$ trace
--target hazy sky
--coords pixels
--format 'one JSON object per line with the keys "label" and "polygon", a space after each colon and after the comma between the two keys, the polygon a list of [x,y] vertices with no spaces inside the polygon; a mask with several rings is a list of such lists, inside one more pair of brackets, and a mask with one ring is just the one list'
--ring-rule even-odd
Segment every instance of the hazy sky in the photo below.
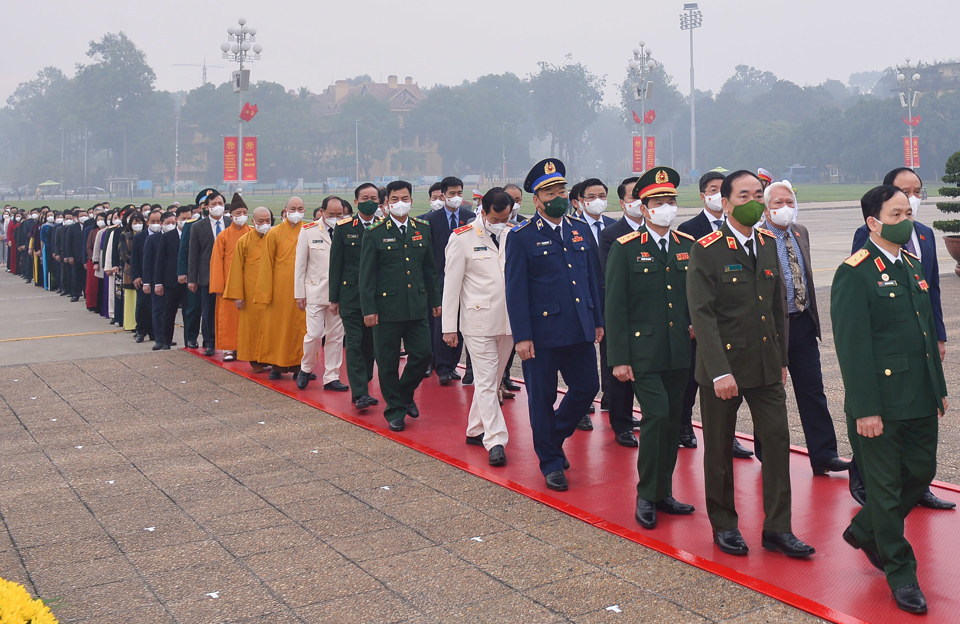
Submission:
{"label": "hazy sky", "polygon": [[[0,101],[4,102],[20,82],[31,80],[42,67],[53,65],[72,77],[75,64],[85,62],[88,43],[108,32],[124,31],[146,55],[157,76],[156,87],[163,90],[189,90],[201,84],[201,65],[206,58],[209,80],[217,84],[227,81],[236,64],[222,60],[219,45],[226,40],[226,29],[242,16],[258,30],[257,42],[264,46],[263,59],[251,65],[253,81],[274,81],[290,89],[304,86],[317,93],[336,79],[366,73],[381,81],[391,74],[413,77],[420,85],[455,84],[489,73],[512,72],[523,77],[536,71],[539,60],[562,64],[567,53],[607,80],[608,103],[613,103],[633,48],[642,39],[686,95],[689,91],[689,33],[678,30],[683,1],[592,0],[588,2],[511,0],[480,0],[476,3],[435,0],[359,0],[336,2],[168,0],[150,3],[113,0],[7,1],[3,10],[5,53],[0,69]],[[818,84],[829,77],[846,83],[851,72],[882,69],[909,59],[927,61],[960,59],[955,0],[917,0],[913,2],[820,0],[785,1],[735,0],[700,1],[704,26],[695,32],[696,86],[717,91],[738,64],[749,64],[800,84]]]}

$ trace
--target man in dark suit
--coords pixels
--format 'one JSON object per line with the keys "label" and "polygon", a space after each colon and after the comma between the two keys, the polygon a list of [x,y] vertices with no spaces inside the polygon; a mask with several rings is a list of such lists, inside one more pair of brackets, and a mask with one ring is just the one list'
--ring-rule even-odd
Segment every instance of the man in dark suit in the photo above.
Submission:
{"label": "man in dark suit", "polygon": [[[634,200],[632,196],[633,189],[639,177],[628,177],[619,184],[617,191],[623,216],[600,232],[598,250],[601,272],[605,275],[608,256],[612,244],[619,238],[638,230],[643,224],[642,203],[639,199]],[[633,430],[640,423],[633,418],[634,395],[631,383],[618,380],[612,374],[604,395],[607,405],[610,425],[615,434],[617,442],[628,447],[639,446]],[[605,334],[602,345],[606,343],[607,338]]]}
{"label": "man in dark suit", "polygon": [[63,256],[62,260],[64,279],[64,287],[70,297],[71,302],[77,302],[83,291],[85,272],[83,268],[82,261],[84,250],[84,244],[82,224],[78,220],[80,214],[86,212],[76,208],[71,211],[65,211],[64,215]]}
{"label": "man in dark suit", "polygon": [[159,350],[163,348],[160,336],[162,331],[166,299],[155,291],[155,285],[160,282],[155,278],[157,253],[162,234],[175,228],[177,223],[176,213],[171,212],[165,212],[159,215],[159,228],[147,227],[152,234],[148,236],[143,245],[141,278],[142,276],[142,290],[145,299],[149,298],[147,309],[149,310],[151,332],[155,342],[153,350]]}
{"label": "man in dark suit", "polygon": [[[788,182],[773,182],[764,188],[765,221],[763,226],[774,233],[780,266],[781,283],[785,298],[784,304],[789,369],[812,469],[815,475],[846,471],[851,463],[838,458],[836,433],[824,391],[818,342],[821,338],[820,320],[813,277],[809,235],[805,227],[794,223],[797,212],[796,195]],[[758,441],[755,445],[760,458],[762,450]]]}
{"label": "man in dark suit", "polygon": [[[937,336],[939,355],[942,362],[945,356],[946,335],[942,312],[940,280],[935,237],[933,229],[915,220],[920,207],[923,188],[922,181],[911,168],[901,167],[887,172],[882,184],[896,186],[907,196],[911,209],[908,217],[913,223],[913,231],[910,240],[902,247],[919,258],[927,281]],[[855,457],[850,468],[850,492],[854,499],[862,505],[866,499],[864,484]],[[956,507],[955,503],[936,497],[928,488],[917,504],[931,509],[948,510]],[[862,248],[870,236],[867,226],[863,225],[855,232],[851,254]]]}
{"label": "man in dark suit", "polygon": [[[719,171],[711,170],[703,174],[699,181],[700,198],[704,206],[703,210],[694,217],[677,226],[678,230],[699,239],[719,229],[725,219],[721,205],[720,188],[725,175]],[[690,374],[684,400],[679,445],[689,448],[696,448],[697,442],[692,425],[692,413],[699,385],[694,377],[696,353],[696,338],[691,343],[691,361]],[[737,458],[750,458],[754,452],[744,448],[735,437],[733,444],[733,456]]]}
{"label": "man in dark suit", "polygon": [[180,282],[178,255],[181,243],[182,230],[192,216],[192,209],[188,204],[177,208],[176,227],[163,233],[158,244],[156,260],[154,267],[154,292],[165,300],[164,312],[160,331],[155,328],[157,342],[161,349],[169,349],[172,343],[174,325],[177,311],[186,305],[187,286]]}
{"label": "man in dark suit", "polygon": [[145,243],[148,237],[159,234],[161,227],[161,211],[152,209],[145,217],[147,226],[133,237],[130,261],[130,276],[134,286],[141,294],[137,299],[135,314],[136,320],[135,341],[141,344],[148,335],[154,338],[151,313],[151,304],[149,292],[143,290],[144,283],[150,284],[144,280],[144,251]]}
{"label": "man in dark suit", "polygon": [[[443,287],[446,246],[452,231],[475,220],[475,212],[461,206],[463,197],[463,182],[458,178],[450,176],[443,179],[440,183],[445,203],[443,209],[430,211],[424,218],[429,224],[434,264],[438,273],[441,291]],[[451,347],[442,340],[441,322],[433,321],[432,326],[432,349],[435,368],[441,385],[447,385],[461,377],[454,371],[460,360],[463,349],[462,335],[458,337],[457,347]]]}
{"label": "man in dark suit", "polygon": [[231,218],[225,215],[225,198],[214,189],[202,199],[208,211],[208,217],[203,218],[191,227],[188,245],[188,290],[199,295],[200,304],[201,330],[206,356],[213,356],[215,348],[215,316],[216,294],[209,291],[210,273],[210,259],[216,237],[226,228],[232,224]]}

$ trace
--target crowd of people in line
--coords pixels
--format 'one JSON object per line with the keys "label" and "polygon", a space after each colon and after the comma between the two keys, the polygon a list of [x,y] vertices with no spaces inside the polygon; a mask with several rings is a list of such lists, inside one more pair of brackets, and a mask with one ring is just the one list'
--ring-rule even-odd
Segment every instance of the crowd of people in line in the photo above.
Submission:
{"label": "crowd of people in line", "polygon": [[[923,185],[914,170],[897,168],[860,200],[865,224],[852,235],[852,255],[837,269],[830,299],[834,338],[846,393],[844,407],[854,460],[841,460],[824,390],[819,347],[821,333],[808,230],[798,222],[796,190],[764,171],[707,172],[698,181],[703,211],[676,226],[678,173],[662,166],[623,180],[616,189],[621,218],[611,218],[607,184],[593,177],[568,187],[563,162],[550,157],[534,165],[523,184],[496,187],[465,201],[463,181],[451,175],[429,189],[431,210],[412,218],[413,188],[406,181],[358,185],[351,198],[326,196],[306,223],[304,201],[291,196],[278,217],[263,206],[249,212],[243,198],[204,188],[193,205],[97,205],[66,210],[4,208],[0,227],[6,271],[85,306],[160,351],[173,347],[176,317],[182,315],[184,345],[225,361],[240,360],[274,380],[291,373],[301,391],[317,378],[325,391],[348,392],[359,412],[381,404],[390,430],[400,431],[421,414],[413,395],[423,379],[436,375],[441,386],[474,384],[464,443],[486,448],[490,466],[505,466],[509,435],[500,405],[522,390],[510,377],[514,357],[520,357],[535,452],[548,489],[568,490],[563,442],[577,430],[593,430],[592,415],[606,410],[611,434],[622,447],[639,448],[635,520],[647,530],[657,526],[659,514],[688,515],[695,506],[674,499],[672,481],[679,448],[698,446],[691,415],[699,395],[707,513],[720,551],[743,556],[750,550],[739,531],[734,496],[733,459],[761,458],[765,548],[803,559],[815,551],[792,533],[786,386],[789,371],[814,476],[850,470],[850,493],[863,506],[842,537],[885,573],[898,608],[925,612],[912,549],[904,537],[904,518],[916,504],[944,510],[955,506],[928,490],[936,469],[937,419],[948,408],[942,366],[945,340],[934,233],[916,220]],[[734,437],[738,410],[745,399],[753,422],[754,452],[742,447]],[[378,376],[380,400],[370,393],[374,370]],[[526,193],[533,216],[520,214]],[[558,377],[567,389],[557,406]],[[345,359],[347,384],[339,377]]]}

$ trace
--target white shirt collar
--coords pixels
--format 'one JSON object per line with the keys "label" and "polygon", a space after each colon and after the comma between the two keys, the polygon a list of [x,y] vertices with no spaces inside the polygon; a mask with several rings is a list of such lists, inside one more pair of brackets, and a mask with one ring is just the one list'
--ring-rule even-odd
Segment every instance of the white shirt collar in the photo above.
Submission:
{"label": "white shirt collar", "polygon": [[409,225],[410,221],[409,216],[407,217],[406,221],[402,223],[397,221],[395,217],[391,214],[390,217],[393,222],[398,228],[401,226],[405,226]]}
{"label": "white shirt collar", "polygon": [[647,228],[647,231],[655,244],[659,247],[661,239],[667,239],[667,250],[670,246],[669,229],[666,235],[662,237],[658,234],[651,228]]}
{"label": "white shirt collar", "polygon": [[605,225],[602,219],[602,214],[599,218],[595,218],[585,211],[584,210],[582,217],[592,229],[594,224],[599,222],[602,230]]}
{"label": "white shirt collar", "polygon": [[718,228],[714,222],[714,221],[719,220],[721,221],[721,226],[723,221],[725,221],[725,217],[722,212],[719,217],[715,216],[709,211],[705,208],[701,211],[705,217],[709,222],[714,231]]}
{"label": "white shirt collar", "polygon": [[[729,228],[741,245],[745,248],[746,246],[745,244],[747,240],[755,240],[756,236],[755,231],[752,227],[750,230],[751,232],[749,236],[744,236],[735,228],[731,226]],[[754,245],[754,255],[757,251],[756,245]]]}
{"label": "white shirt collar", "polygon": [[893,263],[902,259],[902,248],[898,248],[898,252],[896,256],[892,255],[885,249],[881,246],[872,241],[875,247],[881,252]]}

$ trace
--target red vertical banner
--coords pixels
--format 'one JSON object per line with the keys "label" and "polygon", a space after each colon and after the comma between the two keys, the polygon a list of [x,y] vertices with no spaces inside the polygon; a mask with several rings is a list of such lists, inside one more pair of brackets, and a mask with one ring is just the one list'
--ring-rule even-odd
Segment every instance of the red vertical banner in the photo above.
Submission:
{"label": "red vertical banner", "polygon": [[257,137],[244,137],[243,142],[243,149],[242,156],[243,160],[242,179],[245,182],[257,182]]}
{"label": "red vertical banner", "polygon": [[655,165],[655,137],[653,136],[646,137],[645,158],[645,171],[652,169]]}
{"label": "red vertical banner", "polygon": [[904,167],[911,167],[911,151],[910,138],[906,136],[903,137],[904,159]]}
{"label": "red vertical banner", "polygon": [[643,162],[643,145],[641,136],[632,136],[632,155],[633,159],[632,172],[637,173],[644,171]]}
{"label": "red vertical banner", "polygon": [[919,137],[914,136],[912,139],[912,143],[913,163],[912,168],[916,168],[920,167],[919,146]]}
{"label": "red vertical banner", "polygon": [[223,182],[238,182],[238,138],[234,136],[226,136],[224,140],[223,171]]}

